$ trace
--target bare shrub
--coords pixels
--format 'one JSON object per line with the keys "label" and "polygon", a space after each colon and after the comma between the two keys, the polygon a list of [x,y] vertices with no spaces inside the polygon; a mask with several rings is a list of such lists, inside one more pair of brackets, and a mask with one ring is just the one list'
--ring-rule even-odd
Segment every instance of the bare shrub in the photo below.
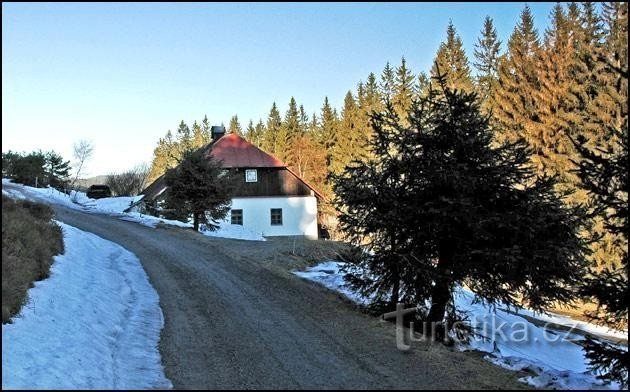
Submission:
{"label": "bare shrub", "polygon": [[118,173],[112,173],[108,175],[104,183],[109,186],[114,196],[134,196],[140,193],[144,188],[146,184],[149,172],[149,168],[147,164],[140,164],[131,169]]}

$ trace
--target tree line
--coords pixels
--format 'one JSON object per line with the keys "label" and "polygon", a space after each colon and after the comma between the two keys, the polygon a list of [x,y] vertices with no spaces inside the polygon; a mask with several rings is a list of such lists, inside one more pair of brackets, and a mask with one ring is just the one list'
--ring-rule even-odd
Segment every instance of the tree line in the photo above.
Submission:
{"label": "tree line", "polygon": [[[572,160],[578,157],[570,142],[570,136],[584,135],[591,145],[607,148],[614,142],[614,136],[599,131],[602,124],[613,118],[618,122],[627,97],[627,88],[610,67],[598,66],[597,59],[604,56],[620,67],[627,55],[627,36],[624,32],[624,4],[606,2],[599,11],[595,3],[580,4],[556,5],[551,14],[551,24],[541,35],[535,27],[531,10],[526,6],[507,43],[500,42],[492,18],[486,18],[475,46],[472,64],[465,52],[462,40],[452,22],[448,25],[444,42],[438,48],[433,66],[429,72],[412,72],[403,56],[398,66],[387,63],[379,75],[371,73],[352,90],[347,91],[341,109],[333,108],[326,96],[320,110],[310,114],[291,96],[285,112],[274,101],[265,120],[249,121],[244,128],[235,114],[229,122],[228,131],[241,134],[254,144],[282,160],[330,199],[333,195],[328,175],[338,174],[354,159],[369,156],[367,144],[373,133],[369,120],[371,112],[384,110],[386,102],[391,102],[396,112],[402,119],[413,101],[426,96],[431,81],[439,72],[445,74],[448,88],[477,92],[481,98],[484,112],[492,113],[497,125],[519,124],[519,128],[506,127],[497,136],[498,141],[524,137],[534,149],[532,157],[538,173],[559,174],[562,178],[560,187],[577,190],[573,197],[576,202],[585,201],[586,193],[579,187]],[[199,147],[210,141],[208,118],[190,127],[182,121],[175,134],[168,132],[155,148],[150,180],[154,179],[176,164],[178,158],[190,147]]]}
{"label": "tree line", "polygon": [[31,186],[44,187],[50,186],[62,190],[69,184],[71,166],[69,161],[64,160],[62,156],[53,151],[43,151],[39,150],[28,153],[21,153],[10,151],[2,153],[2,173],[3,177],[10,178],[16,182]]}

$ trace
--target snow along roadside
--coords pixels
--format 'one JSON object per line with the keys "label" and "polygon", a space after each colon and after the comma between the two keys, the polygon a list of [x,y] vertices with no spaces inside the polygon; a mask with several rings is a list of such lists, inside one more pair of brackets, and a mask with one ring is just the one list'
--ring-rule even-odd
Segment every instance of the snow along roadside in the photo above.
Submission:
{"label": "snow along roadside", "polygon": [[170,381],[165,377],[158,348],[160,332],[164,324],[158,296],[136,256],[115,243],[57,221],[63,231],[65,253],[55,257],[50,270],[50,277],[36,283],[28,292],[28,301],[19,314],[13,318],[13,324],[2,325],[2,388],[35,389],[129,389],[172,388]]}
{"label": "snow along roadside", "polygon": [[[458,347],[461,351],[475,350],[486,352],[485,359],[506,369],[527,371],[531,374],[519,380],[539,388],[562,389],[621,389],[618,383],[602,383],[588,368],[588,361],[585,357],[580,342],[584,338],[580,334],[560,332],[546,329],[520,316],[521,314],[547,322],[578,328],[591,333],[598,332],[600,335],[619,338],[627,336],[627,331],[614,331],[583,322],[576,322],[564,316],[539,314],[526,309],[519,309],[519,314],[514,314],[505,310],[505,306],[491,307],[481,303],[475,303],[473,292],[460,287],[455,290],[454,301],[457,309],[468,312],[472,326],[479,328],[479,332],[487,338],[473,337],[468,344],[460,343]],[[344,263],[336,261],[327,261],[309,268],[305,271],[292,272],[302,278],[316,282],[332,290],[339,292],[354,302],[364,306],[368,301],[346,286],[341,269]],[[529,337],[518,341],[510,337]]]}
{"label": "snow along roadside", "polygon": [[[129,212],[123,212],[132,204],[140,200],[144,196],[114,197],[98,199],[89,199],[84,192],[72,191],[72,197],[53,188],[36,188],[20,184],[13,183],[11,179],[2,178],[2,184],[10,185],[17,188],[11,189],[3,189],[3,194],[14,199],[25,199],[50,203],[60,205],[80,211],[107,215],[153,228],[157,227],[159,224],[175,226],[186,228],[192,228],[192,223],[188,223],[156,217],[135,211]],[[241,225],[233,225],[226,221],[220,221],[217,231],[199,230],[205,236],[257,241],[266,241],[262,234],[245,228]]]}

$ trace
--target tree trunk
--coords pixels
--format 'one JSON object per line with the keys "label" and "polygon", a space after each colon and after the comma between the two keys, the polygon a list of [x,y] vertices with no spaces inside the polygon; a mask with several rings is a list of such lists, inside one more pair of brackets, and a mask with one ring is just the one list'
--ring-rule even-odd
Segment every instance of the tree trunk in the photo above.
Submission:
{"label": "tree trunk", "polygon": [[428,321],[433,322],[442,322],[445,314],[447,304],[450,299],[450,284],[446,281],[442,280],[435,283],[437,284],[432,288],[431,299],[431,308],[428,317]]}
{"label": "tree trunk", "polygon": [[[397,303],[399,302],[400,280],[399,264],[394,264],[392,270],[392,278],[393,282],[392,291],[392,295],[390,301],[390,305],[392,309],[396,309]],[[396,249],[396,237],[390,237],[392,252]]]}
{"label": "tree trunk", "polygon": [[199,215],[196,213],[194,213],[193,216],[193,227],[194,231],[198,231],[199,227]]}
{"label": "tree trunk", "polygon": [[398,265],[394,266],[393,277],[393,281],[392,294],[390,302],[390,305],[395,309],[397,304],[399,301],[400,282],[400,278],[398,269]]}
{"label": "tree trunk", "polygon": [[431,308],[428,315],[428,321],[431,325],[431,329],[436,340],[442,340],[446,335],[446,331],[443,322],[447,306],[451,298],[452,278],[451,273],[453,252],[446,242],[441,243],[435,285],[431,292]]}

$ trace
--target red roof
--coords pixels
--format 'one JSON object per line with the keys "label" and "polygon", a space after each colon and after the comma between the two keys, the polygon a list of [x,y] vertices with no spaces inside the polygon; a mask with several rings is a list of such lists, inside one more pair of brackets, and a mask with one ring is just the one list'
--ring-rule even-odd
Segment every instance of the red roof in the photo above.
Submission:
{"label": "red roof", "polygon": [[263,151],[237,134],[231,133],[220,138],[212,144],[210,151],[213,158],[222,161],[222,166],[229,168],[240,168],[247,167],[254,168],[275,167],[279,168],[288,167],[282,161]]}

